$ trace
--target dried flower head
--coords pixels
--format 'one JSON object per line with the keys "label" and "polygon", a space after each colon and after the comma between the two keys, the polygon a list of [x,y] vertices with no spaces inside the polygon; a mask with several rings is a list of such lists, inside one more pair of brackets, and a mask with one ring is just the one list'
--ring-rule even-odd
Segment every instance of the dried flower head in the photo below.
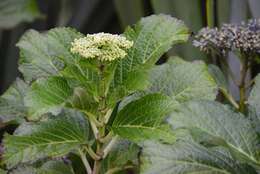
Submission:
{"label": "dried flower head", "polygon": [[249,20],[248,23],[242,23],[237,25],[233,24],[225,24],[219,29],[215,28],[211,29],[209,28],[205,28],[201,29],[197,35],[195,36],[195,40],[193,41],[193,45],[199,48],[200,48],[200,50],[208,53],[212,50],[217,51],[215,52],[225,53],[228,51],[233,50],[231,51],[237,50],[244,53],[249,54],[259,54],[260,52],[260,20]]}
{"label": "dried flower head", "polygon": [[86,58],[97,58],[98,60],[105,61],[112,61],[116,59],[123,58],[127,55],[126,50],[132,47],[133,46],[133,42],[128,40],[123,36],[116,35],[105,33],[99,33],[95,34],[89,34],[85,37],[77,39],[75,39],[72,43],[71,52],[74,53],[80,54],[82,56]]}
{"label": "dried flower head", "polygon": [[216,28],[210,28],[206,27],[206,28],[201,29],[197,35],[195,36],[195,40],[193,41],[193,45],[196,47],[200,48],[200,50],[205,52],[208,53],[213,50],[219,52],[224,53],[230,50],[232,46],[229,35],[226,33],[225,29],[221,29],[219,30]]}

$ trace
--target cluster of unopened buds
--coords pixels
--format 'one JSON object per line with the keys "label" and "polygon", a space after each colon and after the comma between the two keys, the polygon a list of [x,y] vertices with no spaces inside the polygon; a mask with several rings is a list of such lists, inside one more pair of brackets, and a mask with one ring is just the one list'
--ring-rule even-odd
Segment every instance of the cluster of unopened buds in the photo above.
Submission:
{"label": "cluster of unopened buds", "polygon": [[127,39],[126,37],[118,35],[106,33],[99,33],[95,34],[89,34],[85,37],[80,38],[76,39],[72,43],[71,52],[74,53],[78,54],[85,58],[95,58],[101,61],[111,61],[125,57],[127,53],[126,50],[132,47],[133,46],[133,42],[128,40]]}
{"label": "cluster of unopened buds", "polygon": [[193,45],[198,48],[202,51],[208,53],[212,51],[216,51],[218,53],[224,54],[230,51],[238,51],[242,53],[255,55],[260,53],[260,20],[253,19],[248,21],[248,23],[243,22],[243,23],[237,25],[235,24],[225,24],[220,28],[208,28],[208,27],[201,29],[195,37],[195,40],[193,41]]}

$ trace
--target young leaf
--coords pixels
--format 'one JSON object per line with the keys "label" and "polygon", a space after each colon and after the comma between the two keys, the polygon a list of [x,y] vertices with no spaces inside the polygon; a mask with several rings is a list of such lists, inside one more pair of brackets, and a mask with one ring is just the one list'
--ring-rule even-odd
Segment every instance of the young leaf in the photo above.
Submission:
{"label": "young leaf", "polygon": [[112,126],[112,130],[117,134],[124,138],[137,142],[142,141],[148,139],[162,139],[165,141],[173,141],[174,137],[169,130],[168,127],[162,125],[162,121],[163,121],[166,115],[171,109],[173,104],[171,99],[169,97],[159,94],[150,94],[138,100],[132,102],[127,105],[119,112],[114,121]]}
{"label": "young leaf", "polygon": [[76,57],[70,53],[71,42],[76,38],[82,37],[83,35],[76,31],[70,28],[57,28],[50,30],[46,34],[41,34],[34,30],[30,30],[25,33],[17,44],[20,50],[20,56],[21,54],[19,69],[23,74],[24,78],[28,81],[31,81],[40,77],[46,77],[52,75],[57,75],[59,70],[63,69],[64,63],[70,63],[75,61]]}
{"label": "young leaf", "polygon": [[21,22],[32,22],[33,20],[42,16],[38,9],[37,2],[36,0],[1,0],[0,3],[0,28],[4,28],[6,29],[11,28],[15,26]]}
{"label": "young leaf", "polygon": [[225,149],[223,152],[223,148],[219,149],[208,149],[194,142],[190,141],[183,141],[181,140],[173,144],[162,144],[157,142],[153,142],[149,141],[144,143],[143,151],[141,159],[142,163],[141,168],[141,174],[154,174],[158,173],[163,174],[170,174],[168,173],[181,174],[205,173],[212,174],[247,174],[248,170],[244,169],[241,164],[237,163]]}
{"label": "young leaf", "polygon": [[24,104],[24,99],[25,95],[28,90],[29,87],[28,86],[25,82],[20,79],[17,79],[12,85],[0,98],[0,118],[2,122],[6,122],[17,119],[21,119],[27,116],[27,109]]}
{"label": "young leaf", "polygon": [[242,114],[235,112],[228,107],[217,102],[209,101],[192,101],[184,104],[177,108],[170,116],[168,120],[171,125],[173,129],[184,128],[191,130],[199,130],[214,138],[214,143],[213,141],[209,142],[214,144],[221,145],[228,147],[236,157],[242,161],[251,162],[258,165],[259,163],[257,157],[257,147],[258,143],[257,135],[250,123]]}
{"label": "young leaf", "polygon": [[56,117],[40,123],[38,124],[33,124],[29,126],[25,124],[18,128],[17,133],[13,135],[5,135],[4,140],[5,153],[4,154],[4,161],[9,169],[15,166],[20,163],[29,162],[33,162],[36,160],[46,157],[55,157],[64,155],[78,148],[82,144],[87,144],[89,135],[88,123],[82,115],[77,112],[68,110]]}
{"label": "young leaf", "polygon": [[57,77],[53,76],[46,79],[40,79],[33,83],[30,90],[27,95],[25,99],[26,105],[29,108],[30,114],[28,117],[30,119],[37,119],[43,114],[48,112],[57,113],[57,110],[60,109],[72,94],[73,92],[72,90],[65,79],[61,77]]}
{"label": "young leaf", "polygon": [[[150,66],[155,64],[158,59],[167,51],[169,50],[174,43],[185,42],[189,36],[189,32],[186,26],[180,21],[176,19],[166,15],[154,15],[144,18],[132,28],[128,27],[124,34],[128,39],[133,41],[134,45],[128,52],[127,56],[120,61],[115,71],[114,80],[111,90],[116,93],[121,92],[122,97],[137,89],[144,88],[145,76],[147,70]],[[131,76],[136,78],[136,80],[132,82],[133,78]],[[138,80],[138,82],[135,81]]]}

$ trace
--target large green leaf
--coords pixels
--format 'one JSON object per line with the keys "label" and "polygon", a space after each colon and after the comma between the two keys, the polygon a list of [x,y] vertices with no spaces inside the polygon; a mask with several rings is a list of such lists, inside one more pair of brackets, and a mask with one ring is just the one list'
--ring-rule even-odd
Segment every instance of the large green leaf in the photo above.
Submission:
{"label": "large green leaf", "polygon": [[14,169],[9,172],[11,174],[74,174],[73,170],[70,164],[66,164],[62,161],[58,160],[54,161],[48,161],[42,165],[40,166],[24,165],[18,166],[18,167]]}
{"label": "large green leaf", "polygon": [[14,135],[5,135],[4,140],[5,153],[4,154],[4,161],[9,169],[10,168],[20,163],[29,162],[33,162],[36,160],[46,157],[55,157],[64,155],[78,148],[82,144],[87,144],[89,135],[88,123],[83,116],[79,113],[74,111],[66,110],[66,112],[60,114],[60,115],[43,122],[36,124],[24,124],[20,126]]}
{"label": "large green leaf", "polygon": [[118,114],[115,119],[112,126],[112,130],[117,134],[124,138],[126,138],[132,141],[138,142],[147,139],[161,139],[165,141],[173,141],[173,136],[167,127],[161,124],[164,119],[166,115],[171,109],[173,104],[172,100],[168,97],[160,94],[151,94],[130,103],[123,108]]}
{"label": "large green leaf", "polygon": [[121,110],[125,105],[134,100],[135,100],[148,93],[162,93],[167,95],[171,97],[175,103],[176,107],[180,103],[191,100],[197,99],[201,99],[214,100],[217,94],[217,85],[215,81],[210,74],[210,73],[206,64],[200,61],[188,62],[181,59],[177,57],[171,57],[170,60],[162,65],[155,66],[150,73],[149,84],[149,88],[144,91],[135,93],[130,96],[126,97],[120,104],[119,110]]}
{"label": "large green leaf", "polygon": [[42,78],[36,81],[32,84],[31,88],[26,96],[25,101],[30,113],[27,117],[32,120],[36,120],[40,118],[44,114],[49,112],[55,115],[59,113],[62,108],[72,108],[84,112],[90,112],[93,114],[97,112],[98,103],[94,99],[91,95],[87,93],[85,89],[80,87],[76,87],[73,89],[70,87],[66,79],[62,77],[53,76],[48,78]]}
{"label": "large green leaf", "polygon": [[191,63],[176,57],[174,57],[166,63],[162,65],[156,66],[153,70],[150,76],[150,80],[151,86],[148,92],[158,92],[163,93],[169,96],[174,100],[180,103],[191,100],[196,99],[203,99],[214,100],[216,96],[217,92],[217,87],[216,83],[209,73],[208,68],[206,64],[200,61],[196,61]]}
{"label": "large green leaf", "polygon": [[243,166],[233,159],[229,153],[225,150],[221,148],[208,149],[194,142],[190,141],[183,141],[181,140],[171,145],[167,144],[163,144],[156,142],[149,142],[144,143],[142,157],[141,174],[155,174],[159,173],[162,174],[196,174],[194,173],[203,174],[247,174],[249,171],[243,168]]}
{"label": "large green leaf", "polygon": [[62,161],[49,161],[45,163],[39,168],[37,168],[37,174],[74,174],[73,170],[71,165],[67,164],[66,164]]}
{"label": "large green leaf", "polygon": [[217,102],[209,101],[192,101],[184,104],[177,108],[170,116],[168,120],[171,125],[173,129],[185,128],[191,130],[191,132],[198,130],[214,138],[209,143],[221,145],[228,147],[237,158],[244,162],[251,162],[258,165],[259,163],[257,157],[257,146],[259,142],[257,138],[257,135],[250,123],[243,115],[232,110],[227,105],[223,105]]}
{"label": "large green leaf", "polygon": [[174,43],[183,42],[187,40],[189,36],[189,32],[187,28],[184,23],[176,19],[166,15],[154,15],[144,18],[139,22],[132,28],[127,28],[124,34],[128,39],[134,42],[133,48],[129,49],[127,56],[119,62],[115,71],[114,80],[111,86],[111,92],[113,91],[122,95],[118,98],[125,96],[131,92],[137,89],[141,89],[145,87],[145,84],[147,69],[156,63],[156,62],[165,52],[169,50]]}
{"label": "large green leaf", "polygon": [[14,27],[15,26],[21,22],[32,22],[33,20],[42,16],[39,11],[37,5],[37,1],[35,0],[1,0],[0,3],[0,28],[5,28],[5,29]]}
{"label": "large green leaf", "polygon": [[24,104],[24,98],[26,93],[28,89],[28,85],[23,81],[21,79],[17,79],[12,85],[0,98],[0,118],[2,122],[7,122],[16,119],[22,119],[22,118],[27,116],[27,109]]}
{"label": "large green leaf", "polygon": [[[179,19],[184,21],[186,25],[190,28],[191,31],[196,32],[201,28],[204,26],[203,16],[202,11],[203,11],[202,6],[202,2],[199,0],[165,0],[161,1],[155,0],[150,0],[155,13],[158,14],[162,13],[171,15]],[[188,44],[178,46],[170,51],[171,56],[172,55],[176,55],[176,54],[182,57],[187,60],[191,60],[202,59],[206,56],[205,55],[192,45],[191,41],[187,43]]]}
{"label": "large green leaf", "polygon": [[61,77],[57,77],[53,76],[46,79],[40,79],[33,83],[30,90],[27,95],[25,99],[26,105],[29,109],[30,113],[31,114],[27,117],[31,119],[36,119],[40,117],[43,114],[47,112],[58,113],[59,110],[64,104],[72,94],[73,92],[72,90],[65,79]]}
{"label": "large green leaf", "polygon": [[64,63],[71,63],[76,61],[77,56],[71,54],[70,50],[71,42],[76,38],[82,37],[83,35],[76,31],[70,28],[57,28],[50,30],[46,33],[41,34],[34,30],[30,30],[25,33],[17,44],[20,49],[20,53],[21,57],[20,62],[19,69],[23,74],[26,80],[29,81],[36,79],[40,77],[46,77],[52,75],[57,75],[59,71],[64,68]]}

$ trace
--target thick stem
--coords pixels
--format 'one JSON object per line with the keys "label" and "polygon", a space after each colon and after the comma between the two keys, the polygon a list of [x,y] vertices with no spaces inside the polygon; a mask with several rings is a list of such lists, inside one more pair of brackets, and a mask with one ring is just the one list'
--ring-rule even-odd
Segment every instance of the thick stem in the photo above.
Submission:
{"label": "thick stem", "polygon": [[[103,159],[97,159],[94,161],[94,165],[93,172],[92,174],[99,174],[101,166],[101,160]],[[97,145],[96,154],[100,154],[100,147],[101,145],[99,141],[97,141]]]}
{"label": "thick stem", "polygon": [[207,26],[210,27],[214,27],[215,22],[214,19],[214,0],[206,0],[206,8],[207,22]]}
{"label": "thick stem", "polygon": [[240,77],[241,75],[239,86],[238,85],[239,89],[240,96],[239,105],[239,111],[243,113],[244,111],[245,113],[245,109],[246,93],[246,79],[248,68],[248,63],[249,65],[248,58],[246,57],[242,57],[243,61],[241,62],[241,66]]}
{"label": "thick stem", "polygon": [[88,161],[87,160],[86,155],[80,150],[79,149],[79,154],[84,165],[88,174],[92,174],[92,170]]}

